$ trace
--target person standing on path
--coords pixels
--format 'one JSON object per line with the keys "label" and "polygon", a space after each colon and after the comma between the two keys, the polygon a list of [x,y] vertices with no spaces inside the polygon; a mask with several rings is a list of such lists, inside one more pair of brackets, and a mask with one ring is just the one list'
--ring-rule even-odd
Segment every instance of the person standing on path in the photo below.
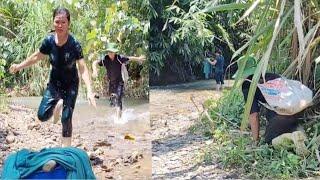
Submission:
{"label": "person standing on path", "polygon": [[107,73],[106,75],[109,82],[109,94],[111,95],[110,99],[111,103],[110,101],[111,106],[115,106],[117,109],[117,118],[120,119],[122,115],[122,98],[124,94],[124,80],[121,73],[122,69],[122,67],[121,69],[122,64],[127,64],[128,61],[136,61],[140,62],[146,59],[142,56],[138,57],[128,57],[118,54],[119,51],[117,47],[117,44],[113,43],[107,43],[106,45],[106,49],[107,55],[105,55],[103,59],[97,60],[92,63],[93,74],[92,75],[94,79],[98,76],[98,72],[97,65],[106,67]]}
{"label": "person standing on path", "polygon": [[220,49],[217,49],[215,52],[216,57],[215,58],[213,61],[208,61],[209,63],[215,66],[215,72],[216,86],[216,90],[218,91],[223,89],[224,79],[224,58]]}
{"label": "person standing on path", "polygon": [[[87,88],[87,97],[90,104],[96,107],[96,103],[92,91],[90,78],[87,67],[84,60],[81,45],[69,32],[70,22],[70,14],[67,8],[60,7],[53,10],[53,20],[54,32],[49,34],[43,41],[38,51],[35,52],[24,61],[19,64],[12,64],[10,68],[10,73],[15,73],[38,62],[40,60],[45,58],[45,54],[49,56],[50,63],[52,67],[50,74],[49,81],[38,110],[38,119],[41,121],[47,121],[54,113],[54,116],[58,116],[59,109],[62,110],[61,120],[62,124],[62,146],[71,146],[72,126],[72,117],[78,92],[79,81],[78,72],[76,64],[78,63],[79,71]],[[63,99],[63,108],[61,103],[57,104],[60,99]]]}
{"label": "person standing on path", "polygon": [[207,61],[210,61],[210,59],[212,56],[213,55],[209,52],[206,52],[206,56],[204,61],[203,62],[203,70],[204,76],[206,80],[210,78],[212,71],[212,65]]}

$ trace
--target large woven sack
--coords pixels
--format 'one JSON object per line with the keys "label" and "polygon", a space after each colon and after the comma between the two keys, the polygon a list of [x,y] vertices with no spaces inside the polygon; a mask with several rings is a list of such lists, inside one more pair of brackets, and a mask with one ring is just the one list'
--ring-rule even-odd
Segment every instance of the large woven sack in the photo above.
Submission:
{"label": "large woven sack", "polygon": [[312,104],[312,91],[307,87],[300,82],[295,80],[290,80],[283,77],[268,81],[262,84],[258,84],[258,88],[259,88],[267,103],[268,104],[262,103],[262,104],[269,109],[274,111],[281,115],[292,115],[297,113],[303,110]]}

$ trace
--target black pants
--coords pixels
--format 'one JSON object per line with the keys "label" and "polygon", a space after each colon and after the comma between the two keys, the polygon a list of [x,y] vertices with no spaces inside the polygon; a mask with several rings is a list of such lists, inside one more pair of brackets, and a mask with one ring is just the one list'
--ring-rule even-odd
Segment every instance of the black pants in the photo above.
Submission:
{"label": "black pants", "polygon": [[122,98],[124,94],[124,83],[122,82],[117,82],[111,83],[110,81],[109,86],[109,93],[111,94],[110,101],[111,106],[120,107],[120,110],[122,110]]}
{"label": "black pants", "polygon": [[63,99],[63,107],[61,120],[62,124],[62,136],[65,137],[71,137],[72,133],[72,116],[75,105],[78,92],[78,85],[71,86],[71,87],[66,89],[62,89],[62,88],[52,84],[48,84],[47,88],[44,93],[42,100],[40,104],[38,112],[38,116],[39,120],[43,121],[47,121],[53,115],[53,111],[57,103],[60,99]]}
{"label": "black pants", "polygon": [[[257,86],[256,92],[255,92],[251,108],[250,113],[250,114],[255,112],[259,112],[260,110],[260,106],[259,101],[265,103],[266,103],[266,101],[261,92],[259,88]],[[249,90],[251,83],[250,81],[252,80],[253,76],[252,74],[251,76],[247,77],[245,81],[243,82],[242,86],[242,90],[245,102],[246,101],[247,101]],[[271,73],[266,73],[265,76],[266,81],[269,81],[280,77],[279,75]],[[259,83],[263,83],[263,80],[261,79],[260,78]]]}
{"label": "black pants", "polygon": [[223,85],[224,83],[224,79],[223,75],[224,75],[223,71],[216,71],[215,74],[215,79],[217,84],[219,84]]}
{"label": "black pants", "polygon": [[[273,118],[269,118],[268,121],[266,128],[265,135],[265,142],[269,144],[273,141],[271,140],[282,134],[286,133],[290,133],[296,131],[299,124],[299,123],[303,121],[301,118],[302,117],[298,114],[290,116],[278,115],[277,113]],[[266,110],[269,111],[271,110]]]}
{"label": "black pants", "polygon": [[[265,139],[266,143],[270,144],[274,138],[282,134],[286,133],[290,133],[296,130],[300,121],[300,115],[298,114],[289,116],[285,115],[280,115],[273,111],[266,108],[266,114],[267,124],[265,134]],[[259,102],[267,103],[261,92],[259,88],[257,88],[255,93],[254,96],[250,112],[250,114],[257,112],[260,112],[260,106]],[[245,81],[242,85],[242,90],[244,97],[245,101],[247,101],[250,86],[251,82],[249,81]],[[280,77],[279,75],[271,73],[266,73],[265,77],[266,81],[269,81]],[[252,80],[252,75],[247,78],[247,79]],[[258,82],[263,83],[261,78]]]}

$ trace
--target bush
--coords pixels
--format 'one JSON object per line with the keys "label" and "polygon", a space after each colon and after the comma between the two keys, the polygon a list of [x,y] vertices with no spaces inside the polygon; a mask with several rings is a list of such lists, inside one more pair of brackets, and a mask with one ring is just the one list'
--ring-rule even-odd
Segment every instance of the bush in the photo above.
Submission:
{"label": "bush", "polygon": [[[203,123],[206,129],[210,129],[215,145],[209,145],[203,154],[203,161],[207,163],[211,161],[213,156],[217,155],[219,160],[225,168],[234,168],[248,178],[259,179],[274,179],[272,178],[283,179],[309,177],[315,176],[319,170],[319,163],[317,160],[315,153],[319,146],[316,143],[315,139],[318,135],[318,128],[320,123],[315,124],[306,131],[309,136],[309,144],[308,149],[311,153],[305,157],[301,157],[295,154],[292,148],[284,149],[279,148],[275,149],[267,144],[260,144],[256,146],[252,144],[251,136],[242,134],[239,133],[236,126],[240,124],[241,118],[243,111],[244,103],[240,90],[234,90],[232,91],[225,91],[222,96],[218,101],[208,100],[203,104],[208,110],[213,121],[213,123]],[[207,118],[203,117],[202,122],[208,122]]]}

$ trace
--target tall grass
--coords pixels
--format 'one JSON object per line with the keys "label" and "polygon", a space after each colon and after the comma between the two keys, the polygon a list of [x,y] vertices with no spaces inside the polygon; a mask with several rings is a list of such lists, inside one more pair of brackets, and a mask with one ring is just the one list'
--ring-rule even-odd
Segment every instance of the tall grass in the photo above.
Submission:
{"label": "tall grass", "polygon": [[[240,132],[238,129],[241,123],[242,116],[238,114],[242,114],[244,110],[244,103],[241,91],[237,90],[233,91],[224,91],[222,97],[217,101],[211,100],[207,100],[204,105],[208,112],[212,121],[208,120],[204,115],[198,125],[192,127],[195,132],[199,131],[212,138],[214,143],[207,145],[202,152],[199,160],[208,163],[216,162],[217,160],[226,169],[236,169],[237,173],[241,178],[250,179],[289,179],[313,177],[318,176],[319,166],[319,162],[317,158],[317,150],[319,146],[318,141],[319,135],[318,131],[320,124],[316,121],[320,119],[318,117],[312,125],[305,126],[306,132],[308,136],[308,150],[311,152],[306,156],[298,156],[292,147],[284,148],[275,148],[261,141],[258,145],[253,145],[250,134],[244,132]],[[262,131],[265,129],[264,116],[262,116],[260,122]],[[230,106],[230,104],[235,104],[234,106]],[[224,108],[228,106],[230,108]]]}
{"label": "tall grass", "polygon": [[[292,149],[276,149],[264,144],[260,144],[257,146],[252,146],[250,138],[246,133],[237,131],[237,126],[241,124],[242,131],[248,127],[248,117],[258,80],[267,71],[278,73],[293,79],[297,79],[312,89],[315,95],[314,99],[319,101],[320,85],[319,67],[318,67],[320,52],[320,32],[319,27],[320,13],[320,2],[315,0],[307,1],[298,0],[292,1],[256,1],[234,2],[225,2],[230,4],[208,3],[212,7],[203,8],[207,12],[214,12],[215,10],[224,11],[228,14],[230,9],[241,8],[245,9],[242,16],[237,21],[234,26],[245,20],[249,25],[251,32],[243,46],[235,50],[232,58],[234,62],[238,61],[238,57],[244,55],[246,58],[240,60],[246,61],[249,56],[253,54],[259,62],[251,84],[248,100],[245,106],[233,102],[244,101],[239,98],[240,86],[242,82],[241,76],[236,81],[233,90],[229,93],[225,95],[217,102],[212,102],[207,104],[209,114],[214,122],[210,122],[205,119],[206,125],[204,129],[209,130],[215,142],[214,146],[209,145],[208,150],[205,154],[205,158],[210,159],[209,156],[218,156],[225,167],[236,168],[247,177],[257,179],[265,178],[267,179],[278,178],[282,179],[308,177],[318,175],[319,169],[318,149],[319,106],[311,107],[315,110],[310,114],[313,120],[304,125],[308,136],[309,149],[310,155],[303,157],[297,156]],[[243,65],[238,68],[242,75],[245,63],[238,63]],[[239,96],[233,96],[237,93]],[[229,105],[233,103],[237,105]]]}
{"label": "tall grass", "polygon": [[[259,1],[254,1],[239,20],[237,23],[246,19],[252,23],[254,31],[252,37],[248,39],[247,43],[238,49],[231,58],[236,59],[239,54],[244,53],[246,57],[241,60],[246,61],[248,56],[252,54],[259,60],[258,67],[255,72],[250,88],[248,100],[245,107],[245,112],[242,121],[241,129],[247,128],[249,111],[260,75],[264,76],[267,70],[271,70],[269,61],[278,64],[284,64],[283,69],[278,69],[277,73],[282,74],[290,78],[297,79],[308,86],[315,92],[319,92],[319,88],[314,88],[313,82],[315,82],[314,77],[315,58],[320,55],[320,53],[316,51],[319,50],[319,34],[320,17],[319,13],[320,9],[319,3],[315,1],[307,1],[295,0],[294,2],[288,1]],[[236,78],[235,89],[242,83],[239,75],[237,80]],[[242,66],[238,67],[241,75],[243,72],[245,63],[242,63]],[[295,53],[293,50],[298,50],[295,56],[291,56],[295,59],[290,59],[290,52]],[[292,42],[295,38],[299,41]],[[299,47],[294,49],[292,47],[292,46]],[[291,29],[295,29],[295,34]],[[285,50],[281,49],[285,46]],[[227,8],[223,10],[229,10]],[[284,52],[285,56],[282,55]],[[211,9],[216,9],[212,7]]]}

